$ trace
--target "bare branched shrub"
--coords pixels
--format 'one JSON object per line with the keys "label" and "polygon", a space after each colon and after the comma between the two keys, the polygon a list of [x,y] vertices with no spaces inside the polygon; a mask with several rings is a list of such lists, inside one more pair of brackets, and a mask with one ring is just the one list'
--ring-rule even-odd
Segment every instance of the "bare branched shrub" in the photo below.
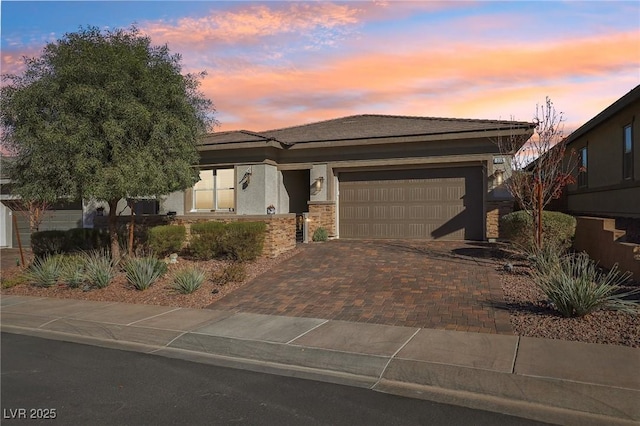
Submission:
{"label": "bare branched shrub", "polygon": [[524,140],[523,136],[514,133],[510,136],[498,138],[496,142],[502,154],[507,155],[513,155],[512,164],[512,174],[505,184],[521,208],[533,217],[534,227],[534,240],[538,246],[542,246],[542,211],[552,200],[560,197],[565,186],[574,182],[573,173],[577,165],[577,157],[574,152],[567,152],[564,140],[564,117],[562,112],[557,112],[551,100],[547,97],[544,105],[537,105],[533,121],[536,126],[534,135],[528,140]]}

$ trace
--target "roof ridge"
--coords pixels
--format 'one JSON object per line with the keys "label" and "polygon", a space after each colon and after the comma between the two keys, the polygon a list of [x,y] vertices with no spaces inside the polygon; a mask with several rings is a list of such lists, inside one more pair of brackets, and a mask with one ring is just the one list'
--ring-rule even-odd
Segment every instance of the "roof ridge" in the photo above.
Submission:
{"label": "roof ridge", "polygon": [[421,116],[397,115],[375,114],[362,114],[362,116],[381,117],[401,118],[410,119],[432,120],[447,121],[477,122],[490,123],[509,123],[528,124],[532,124],[531,122],[514,120],[492,119],[461,118],[449,117]]}
{"label": "roof ridge", "polygon": [[369,117],[392,118],[404,119],[421,120],[460,122],[496,123],[505,124],[532,125],[533,123],[525,121],[507,120],[483,119],[464,118],[442,117],[415,116],[401,115],[374,114],[357,114],[307,123],[298,125],[290,126],[262,131],[255,134],[262,136],[261,134],[300,128],[326,123],[361,117]]}
{"label": "roof ridge", "polygon": [[267,133],[298,128],[329,122],[342,120],[348,118],[352,118],[366,115],[365,114],[361,114],[359,115],[353,115],[317,121],[315,121],[308,123],[280,128],[273,129],[261,131],[260,133]]}

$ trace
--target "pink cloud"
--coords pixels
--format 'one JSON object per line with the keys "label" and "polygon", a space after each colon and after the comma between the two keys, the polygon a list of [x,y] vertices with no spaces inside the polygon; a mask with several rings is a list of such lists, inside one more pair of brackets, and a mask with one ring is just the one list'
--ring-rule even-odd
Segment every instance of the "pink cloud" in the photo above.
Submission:
{"label": "pink cloud", "polygon": [[[532,108],[551,91],[562,95],[573,103],[567,93],[578,88],[586,96],[594,96],[583,89],[600,80],[607,81],[613,74],[632,87],[637,83],[637,69],[640,59],[636,53],[637,33],[618,33],[606,36],[582,38],[524,46],[518,44],[496,48],[470,44],[445,46],[448,53],[418,47],[411,53],[396,54],[362,54],[354,57],[329,60],[320,68],[279,69],[266,67],[250,68],[248,72],[218,73],[207,78],[202,88],[215,102],[220,111],[230,110],[237,117],[252,117],[229,123],[222,120],[222,128],[243,127],[258,129],[264,127],[259,111],[266,116],[290,116],[290,124],[297,124],[307,116],[330,118],[344,113],[375,112],[421,115],[450,115],[468,117],[498,118],[496,112],[503,118],[521,111],[524,103],[528,112],[522,119],[530,119]],[[576,84],[571,81],[576,77],[588,80],[588,84]],[[606,87],[615,87],[615,82],[607,82]]]}
{"label": "pink cloud", "polygon": [[309,3],[290,3],[283,7],[276,8],[265,5],[254,5],[222,11],[213,11],[207,16],[195,18],[190,17],[179,19],[176,23],[160,22],[143,22],[142,29],[155,40],[167,42],[173,45],[194,45],[210,48],[212,44],[254,44],[262,38],[280,34],[301,33],[320,28],[333,29],[357,23],[360,12],[357,4]]}

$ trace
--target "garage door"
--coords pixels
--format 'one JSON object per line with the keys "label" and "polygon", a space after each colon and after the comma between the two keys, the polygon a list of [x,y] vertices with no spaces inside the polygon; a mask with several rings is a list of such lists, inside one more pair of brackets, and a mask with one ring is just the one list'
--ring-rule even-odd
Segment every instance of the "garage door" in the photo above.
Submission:
{"label": "garage door", "polygon": [[454,168],[360,172],[347,172],[339,174],[339,237],[344,238],[377,238],[386,239],[397,238],[475,240],[483,240],[483,175],[481,167],[460,167]]}

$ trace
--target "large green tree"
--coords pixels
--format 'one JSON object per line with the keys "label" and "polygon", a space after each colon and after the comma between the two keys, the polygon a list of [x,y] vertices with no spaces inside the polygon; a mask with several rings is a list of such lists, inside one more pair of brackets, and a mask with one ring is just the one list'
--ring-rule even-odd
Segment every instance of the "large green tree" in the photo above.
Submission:
{"label": "large green tree", "polygon": [[89,26],[45,46],[39,58],[25,58],[25,69],[21,75],[4,75],[0,96],[0,109],[3,145],[15,157],[8,169],[15,193],[28,200],[44,200],[93,198],[106,201],[109,206],[109,226],[112,254],[119,255],[116,206],[120,199],[166,194],[192,186],[199,179],[194,165],[198,163],[197,139],[214,124],[212,103],[199,92],[200,74],[181,74],[181,55],[171,53],[167,46],[155,46],[135,28],[102,31]]}

